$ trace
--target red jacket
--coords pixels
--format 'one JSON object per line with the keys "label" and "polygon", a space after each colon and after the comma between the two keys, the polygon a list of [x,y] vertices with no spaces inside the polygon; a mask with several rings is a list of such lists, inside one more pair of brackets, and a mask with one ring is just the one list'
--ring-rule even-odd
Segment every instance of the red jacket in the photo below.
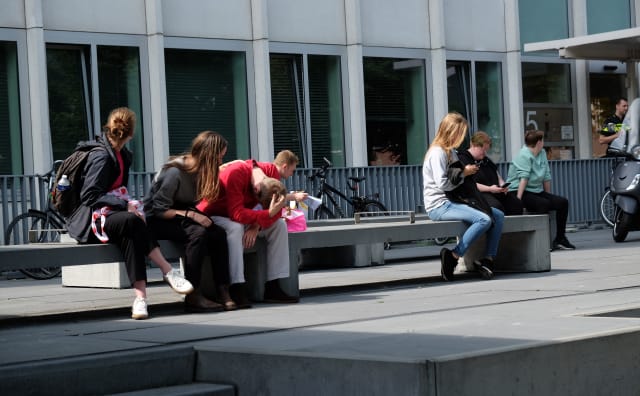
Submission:
{"label": "red jacket", "polygon": [[252,171],[254,163],[268,176],[279,180],[279,174],[276,166],[270,163],[247,160],[231,164],[219,173],[220,189],[220,194],[217,200],[213,201],[203,200],[197,205],[197,209],[208,215],[225,216],[238,223],[249,225],[257,223],[264,229],[269,227],[278,220],[281,216],[270,217],[268,209],[258,210],[253,209],[258,203],[251,181]]}

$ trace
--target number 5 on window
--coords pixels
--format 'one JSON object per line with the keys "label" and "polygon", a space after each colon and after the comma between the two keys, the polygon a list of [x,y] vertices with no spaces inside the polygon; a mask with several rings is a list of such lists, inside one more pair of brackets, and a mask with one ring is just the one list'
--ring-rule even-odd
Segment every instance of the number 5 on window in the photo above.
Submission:
{"label": "number 5 on window", "polygon": [[535,116],[537,112],[535,111],[527,111],[526,116],[526,120],[525,129],[528,129],[528,125],[532,125],[534,130],[539,130],[537,122],[534,120],[529,118]]}

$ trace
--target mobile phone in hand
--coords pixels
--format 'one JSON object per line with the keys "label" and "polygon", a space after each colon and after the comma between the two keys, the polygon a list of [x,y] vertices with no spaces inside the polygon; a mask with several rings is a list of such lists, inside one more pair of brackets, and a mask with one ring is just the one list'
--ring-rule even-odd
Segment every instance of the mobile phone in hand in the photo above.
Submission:
{"label": "mobile phone in hand", "polygon": [[511,183],[510,182],[506,182],[499,187],[504,188],[508,187]]}

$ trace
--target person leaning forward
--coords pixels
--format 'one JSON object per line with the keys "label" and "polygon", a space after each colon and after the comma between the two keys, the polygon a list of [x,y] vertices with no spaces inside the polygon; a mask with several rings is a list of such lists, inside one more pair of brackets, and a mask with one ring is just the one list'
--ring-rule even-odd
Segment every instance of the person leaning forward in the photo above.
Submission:
{"label": "person leaning forward", "polygon": [[[281,217],[281,210],[286,205],[286,187],[277,179],[280,177],[275,166],[262,168],[257,161],[234,161],[223,168],[219,175],[222,190],[216,201],[202,200],[197,207],[202,212],[211,216],[214,222],[224,228],[227,233],[227,241],[229,249],[229,261],[231,281],[231,296],[240,309],[250,307],[244,288],[245,281],[244,272],[243,249],[253,247],[258,236],[265,237],[267,244],[267,281],[265,285],[264,302],[279,303],[297,303],[299,298],[287,295],[280,287],[279,279],[289,277],[289,259],[288,236],[286,224]],[[263,207],[260,209],[255,208],[259,203]]]}

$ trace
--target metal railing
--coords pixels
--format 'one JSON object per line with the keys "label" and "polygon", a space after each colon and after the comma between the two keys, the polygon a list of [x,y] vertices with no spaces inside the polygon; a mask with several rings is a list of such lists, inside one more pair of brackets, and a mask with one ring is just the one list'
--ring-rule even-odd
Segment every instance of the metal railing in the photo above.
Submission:
{"label": "metal railing", "polygon": [[[550,161],[552,179],[552,192],[569,198],[570,203],[569,224],[588,224],[602,222],[599,213],[600,198],[609,183],[610,173],[615,159],[588,159],[584,160],[566,160]],[[383,203],[391,211],[412,211],[421,212],[422,204],[422,165],[402,165],[400,166],[372,167],[329,168],[327,172],[327,181],[342,191],[348,192],[347,183],[349,177],[365,176],[366,180],[360,186],[362,195],[378,195],[377,199]],[[20,213],[26,212],[29,208],[42,209],[46,206],[47,193],[45,185],[37,176],[23,175],[0,176],[0,203],[2,203],[0,241],[4,241],[4,231],[11,220]],[[298,169],[290,179],[284,182],[289,190],[303,190],[316,195],[319,188],[318,181],[309,181],[308,176],[312,174],[312,169]],[[131,195],[139,199],[144,197],[151,185],[154,173],[150,172],[130,173],[129,190]],[[498,167],[501,174],[506,178],[509,163],[499,163]],[[346,202],[340,202],[345,211],[347,208]]]}

